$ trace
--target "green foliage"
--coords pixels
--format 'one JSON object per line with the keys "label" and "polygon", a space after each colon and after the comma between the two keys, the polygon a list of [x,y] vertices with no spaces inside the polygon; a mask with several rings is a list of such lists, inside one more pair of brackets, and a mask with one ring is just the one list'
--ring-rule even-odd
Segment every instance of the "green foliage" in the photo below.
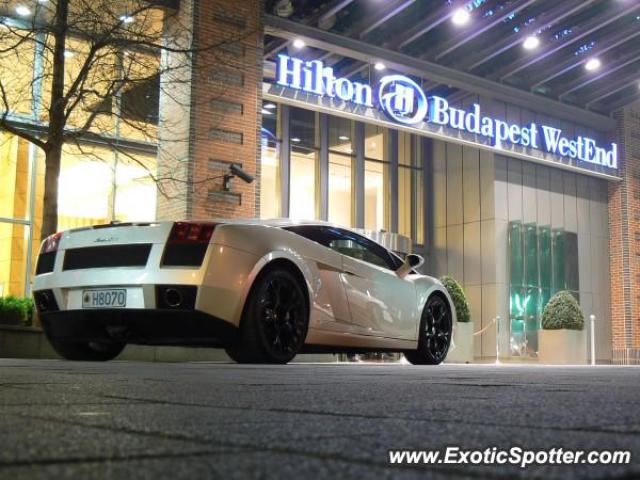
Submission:
{"label": "green foliage", "polygon": [[0,324],[19,325],[29,326],[32,325],[34,312],[34,306],[32,298],[20,298],[13,296],[7,296],[5,297],[0,297]]}
{"label": "green foliage", "polygon": [[542,320],[542,328],[550,330],[559,329],[582,330],[584,327],[584,315],[579,304],[573,295],[567,291],[560,291],[551,298],[544,309]]}
{"label": "green foliage", "polygon": [[450,276],[444,276],[440,278],[440,280],[447,290],[453,302],[457,316],[457,321],[461,323],[466,323],[471,321],[469,304],[465,295],[464,291],[458,282]]}

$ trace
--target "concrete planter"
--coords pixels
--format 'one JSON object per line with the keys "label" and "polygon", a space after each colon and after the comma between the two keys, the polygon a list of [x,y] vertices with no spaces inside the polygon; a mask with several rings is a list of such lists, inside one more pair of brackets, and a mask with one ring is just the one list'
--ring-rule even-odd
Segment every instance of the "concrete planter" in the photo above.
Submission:
{"label": "concrete planter", "polygon": [[542,329],[538,331],[539,347],[539,363],[543,364],[566,365],[580,365],[587,364],[587,339],[586,330],[581,331],[564,329],[556,330],[546,330]]}
{"label": "concrete planter", "polygon": [[463,323],[457,322],[454,329],[453,342],[455,347],[450,350],[445,360],[446,363],[471,363],[474,359],[474,342],[473,338],[474,326],[474,322],[465,322]]}

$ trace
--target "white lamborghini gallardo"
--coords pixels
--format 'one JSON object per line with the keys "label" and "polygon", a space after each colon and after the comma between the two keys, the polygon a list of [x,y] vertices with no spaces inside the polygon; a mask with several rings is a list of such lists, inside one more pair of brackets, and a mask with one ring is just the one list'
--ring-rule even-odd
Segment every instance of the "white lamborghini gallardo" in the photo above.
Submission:
{"label": "white lamborghini gallardo", "polygon": [[375,242],[351,230],[320,222],[303,223],[286,220],[219,221],[201,222],[173,222],[113,224],[74,229],[53,235],[44,240],[37,263],[33,289],[34,299],[47,336],[59,355],[72,360],[109,360],[115,358],[127,343],[224,347],[232,359],[244,363],[286,363],[302,352],[339,352],[400,351],[414,364],[437,364],[443,361],[449,349],[456,317],[452,302],[444,286],[436,279],[414,272],[424,261],[418,255],[408,255],[405,260]]}

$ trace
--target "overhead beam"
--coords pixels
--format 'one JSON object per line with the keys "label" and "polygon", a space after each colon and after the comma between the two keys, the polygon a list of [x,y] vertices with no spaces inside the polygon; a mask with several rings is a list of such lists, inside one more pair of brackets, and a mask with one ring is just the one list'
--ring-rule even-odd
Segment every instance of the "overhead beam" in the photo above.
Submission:
{"label": "overhead beam", "polygon": [[[612,64],[608,65],[606,70],[599,74],[593,76],[586,73],[576,80],[563,85],[563,89],[559,91],[558,95],[560,99],[575,91],[583,88],[594,82],[610,75],[623,68],[633,64],[633,63],[640,62],[640,54],[637,52],[632,52],[619,60]],[[640,72],[637,76],[640,82]]]}
{"label": "overhead beam", "polygon": [[[331,0],[324,8],[305,19],[301,20],[302,23],[314,25],[334,15],[351,4],[355,0]],[[263,56],[266,58],[275,54],[285,48],[288,42],[275,42],[265,47]]]}
{"label": "overhead beam", "polygon": [[523,70],[567,47],[623,17],[640,9],[640,4],[637,2],[617,2],[610,8],[614,12],[603,19],[602,16],[595,16],[588,21],[581,25],[581,29],[574,35],[566,39],[566,41],[560,42],[555,46],[549,46],[541,53],[532,57],[525,58],[521,60],[506,66],[493,76],[502,80]]}
{"label": "overhead beam", "polygon": [[[500,23],[509,16],[522,10],[534,3],[536,0],[521,0],[502,10],[500,15],[492,16],[482,20],[472,27],[473,30],[466,29],[458,33],[450,40],[437,48],[437,52],[435,56],[436,61],[441,59],[450,53],[464,45],[468,42],[481,35]],[[428,58],[428,54],[423,57]]]}
{"label": "overhead beam", "polygon": [[453,15],[454,10],[445,6],[435,9],[430,15],[429,15],[420,21],[408,30],[396,40],[392,43],[391,48],[396,49],[400,49],[408,45],[446,21]]}
{"label": "overhead beam", "polygon": [[[529,80],[528,84],[533,88],[542,85],[579,66],[584,63],[584,56],[576,57],[572,55],[568,60],[554,65],[552,69],[544,72],[540,75],[536,75],[528,76]],[[599,45],[591,51],[590,56],[596,56],[601,55],[639,36],[640,36],[640,30],[637,25],[633,24],[630,28],[617,32],[610,37],[602,40]]]}
{"label": "overhead beam", "polygon": [[374,12],[373,14],[366,17],[360,22],[358,22],[358,27],[354,27],[354,31],[358,34],[359,38],[363,38],[367,34],[374,30],[384,23],[400,13],[413,4],[416,0],[392,0],[391,2],[387,2],[385,6],[385,10],[381,12]]}
{"label": "overhead beam", "polygon": [[268,34],[288,40],[297,37],[303,38],[309,45],[346,57],[365,62],[377,59],[385,63],[388,68],[411,75],[415,75],[491,98],[496,98],[503,101],[562,119],[577,122],[599,131],[609,131],[615,129],[615,122],[609,117],[549,99],[506,85],[501,84],[481,77],[423,60],[398,52],[366,43],[362,41],[315,28],[271,15],[265,15],[264,22]]}
{"label": "overhead beam", "polygon": [[527,32],[533,33],[545,30],[558,23],[565,18],[572,15],[581,10],[594,3],[597,0],[574,0],[573,2],[569,1],[560,2],[556,7],[545,11],[540,16],[536,17],[536,21],[529,26],[518,32],[514,32],[495,43],[493,43],[479,53],[472,56],[471,55],[467,61],[464,57],[460,62],[456,63],[457,68],[472,70],[510,49],[521,44]]}
{"label": "overhead beam", "polygon": [[632,85],[638,85],[638,72],[634,72],[631,74],[626,76],[615,82],[607,82],[607,84],[583,97],[581,97],[585,102],[587,108],[596,103]]}

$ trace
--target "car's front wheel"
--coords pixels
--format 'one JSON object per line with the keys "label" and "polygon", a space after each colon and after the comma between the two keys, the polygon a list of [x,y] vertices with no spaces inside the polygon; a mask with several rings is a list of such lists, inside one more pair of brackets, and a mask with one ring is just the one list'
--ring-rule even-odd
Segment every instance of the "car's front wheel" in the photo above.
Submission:
{"label": "car's front wheel", "polygon": [[50,343],[56,352],[65,359],[75,361],[108,361],[117,357],[125,347],[125,343],[109,341],[93,342],[74,342],[53,338],[49,338]]}
{"label": "car's front wheel", "polygon": [[415,365],[436,365],[441,363],[445,359],[451,342],[452,332],[452,316],[450,308],[446,300],[441,295],[433,294],[427,301],[422,314],[419,336],[418,349],[414,351],[405,352],[405,356],[409,362]]}
{"label": "car's front wheel", "polygon": [[292,360],[302,347],[306,338],[308,326],[308,314],[304,287],[294,274],[285,268],[275,267],[260,274],[253,286],[246,303],[240,327],[240,335],[237,343],[226,350],[229,356],[238,363],[265,363],[284,364]]}

